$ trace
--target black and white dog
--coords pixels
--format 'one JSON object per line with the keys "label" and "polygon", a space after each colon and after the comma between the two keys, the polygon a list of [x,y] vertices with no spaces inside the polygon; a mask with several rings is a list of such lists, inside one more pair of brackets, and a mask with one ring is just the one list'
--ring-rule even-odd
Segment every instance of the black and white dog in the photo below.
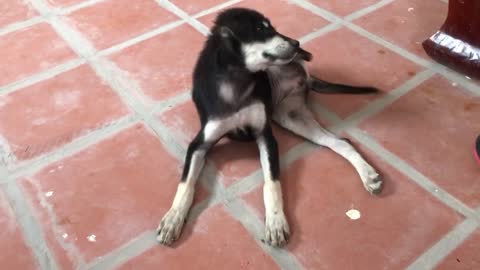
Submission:
{"label": "black and white dog", "polygon": [[188,147],[183,173],[171,208],[164,216],[157,230],[157,240],[164,245],[170,245],[179,237],[194,196],[195,183],[203,168],[206,153],[215,143],[225,136],[235,140],[255,141],[258,145],[265,182],[263,187],[266,216],[265,241],[272,246],[282,246],[287,242],[289,235],[289,228],[283,209],[282,191],[279,179],[279,156],[276,141],[272,133],[271,122],[275,122],[286,129],[319,145],[328,147],[348,160],[357,171],[364,186],[370,193],[378,193],[383,185],[378,174],[346,140],[340,139],[320,126],[307,106],[307,93],[311,89],[321,92],[368,93],[376,90],[372,88],[347,86],[323,82],[309,75],[304,65],[304,60],[310,61],[311,55],[299,47],[299,42],[277,32],[268,19],[256,11],[243,8],[233,8],[219,14],[197,62],[193,77],[193,98],[201,123],[201,129]]}

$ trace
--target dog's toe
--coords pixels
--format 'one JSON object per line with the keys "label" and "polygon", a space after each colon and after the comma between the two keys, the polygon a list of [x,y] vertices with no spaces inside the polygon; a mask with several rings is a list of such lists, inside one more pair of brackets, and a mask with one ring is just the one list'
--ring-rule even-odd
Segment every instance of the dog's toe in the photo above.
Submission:
{"label": "dog's toe", "polygon": [[265,235],[265,239],[266,243],[272,246],[277,247],[281,247],[285,245],[288,241],[289,237],[289,227],[285,217],[283,214],[276,214],[266,218]]}
{"label": "dog's toe", "polygon": [[175,209],[170,209],[165,216],[164,216],[157,229],[157,240],[160,244],[168,246],[172,245],[175,240],[177,240],[181,232],[184,223],[185,217],[180,212]]}
{"label": "dog's toe", "polygon": [[383,188],[383,180],[382,182],[381,177],[378,173],[374,172],[374,173],[368,175],[368,178],[365,180],[364,185],[367,191],[371,193],[372,194],[376,194],[374,195],[380,194]]}

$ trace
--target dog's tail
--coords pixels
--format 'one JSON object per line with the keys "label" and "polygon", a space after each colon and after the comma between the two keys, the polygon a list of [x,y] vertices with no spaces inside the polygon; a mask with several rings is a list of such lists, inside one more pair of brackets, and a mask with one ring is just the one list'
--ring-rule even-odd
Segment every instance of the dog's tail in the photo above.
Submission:
{"label": "dog's tail", "polygon": [[352,86],[332,83],[321,80],[315,77],[310,75],[309,82],[309,87],[312,91],[323,94],[370,94],[377,93],[380,91],[374,87]]}

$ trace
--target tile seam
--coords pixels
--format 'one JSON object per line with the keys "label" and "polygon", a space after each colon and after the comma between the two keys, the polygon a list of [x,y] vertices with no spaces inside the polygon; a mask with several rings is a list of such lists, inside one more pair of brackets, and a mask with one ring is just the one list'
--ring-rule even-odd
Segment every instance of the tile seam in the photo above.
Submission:
{"label": "tile seam", "polygon": [[[11,208],[14,213],[22,235],[22,237],[26,245],[31,251],[39,267],[44,270],[59,270],[56,256],[51,251],[47,245],[44,233],[38,221],[33,216],[33,211],[23,193],[15,182],[13,182],[6,184],[0,184],[0,189],[5,195]],[[0,164],[0,178],[9,179],[10,177],[7,170]]]}

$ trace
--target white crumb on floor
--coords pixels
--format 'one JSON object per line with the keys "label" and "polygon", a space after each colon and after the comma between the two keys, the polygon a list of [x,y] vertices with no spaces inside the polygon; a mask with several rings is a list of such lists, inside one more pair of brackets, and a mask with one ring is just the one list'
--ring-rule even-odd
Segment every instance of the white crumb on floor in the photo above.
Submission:
{"label": "white crumb on floor", "polygon": [[93,234],[89,236],[88,235],[87,240],[90,242],[96,242],[96,235]]}
{"label": "white crumb on floor", "polygon": [[361,217],[361,213],[357,210],[356,209],[352,209],[348,211],[347,210],[346,215],[352,220],[356,220],[360,218]]}

